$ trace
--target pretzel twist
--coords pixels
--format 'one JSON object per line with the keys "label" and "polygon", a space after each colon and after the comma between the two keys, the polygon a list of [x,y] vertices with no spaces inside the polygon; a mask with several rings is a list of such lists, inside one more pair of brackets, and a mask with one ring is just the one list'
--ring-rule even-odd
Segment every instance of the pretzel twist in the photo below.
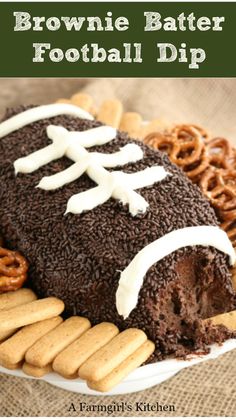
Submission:
{"label": "pretzel twist", "polygon": [[22,255],[15,251],[11,251],[4,248],[0,247],[0,293],[2,292],[13,291],[19,289],[24,283],[27,277],[28,264],[26,260]]}
{"label": "pretzel twist", "polygon": [[223,138],[218,137],[213,139],[209,141],[207,145],[205,146],[209,164],[217,168],[228,169],[231,167],[230,160],[232,156],[232,148],[229,141]]}
{"label": "pretzel twist", "polygon": [[173,136],[174,146],[170,155],[170,159],[179,166],[183,166],[191,164],[199,159],[204,145],[202,140],[201,135],[197,129],[191,126],[187,125],[178,125],[173,128],[171,132],[172,136]]}
{"label": "pretzel twist", "polygon": [[207,144],[211,139],[209,132],[202,127],[194,124],[191,124],[192,127],[200,133],[201,137],[205,144]]}
{"label": "pretzel twist", "polygon": [[174,147],[174,140],[171,135],[167,135],[166,133],[155,132],[147,135],[144,140],[146,144],[163,152],[164,152],[170,157],[171,154]]}
{"label": "pretzel twist", "polygon": [[201,153],[203,148],[203,143],[200,135],[195,128],[190,126],[183,125],[174,127],[170,133],[152,133],[145,137],[145,143],[166,153],[169,157],[171,161],[182,167],[193,163],[200,158]]}
{"label": "pretzel twist", "polygon": [[205,148],[203,148],[199,158],[194,162],[192,164],[183,166],[183,170],[190,179],[194,182],[198,182],[199,176],[208,168],[209,164],[206,151]]}
{"label": "pretzel twist", "polygon": [[236,208],[236,171],[217,169],[209,168],[203,175],[200,181],[200,186],[205,196],[209,198],[210,201],[213,205],[221,210],[230,210]]}

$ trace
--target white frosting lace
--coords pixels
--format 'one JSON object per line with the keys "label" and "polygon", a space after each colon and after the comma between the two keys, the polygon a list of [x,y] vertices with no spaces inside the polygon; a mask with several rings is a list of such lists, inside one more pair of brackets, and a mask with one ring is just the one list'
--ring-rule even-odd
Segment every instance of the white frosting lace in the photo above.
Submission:
{"label": "white frosting lace", "polygon": [[[128,163],[135,162],[143,158],[143,150],[136,144],[127,144],[115,153],[107,154],[87,151],[88,148],[105,144],[113,140],[116,136],[116,130],[111,127],[103,126],[80,132],[76,131],[72,132],[60,126],[49,125],[47,129],[47,135],[52,140],[52,144],[25,157],[18,159],[14,162],[15,172],[30,173],[55,160],[66,156],[74,162],[69,168],[52,176],[45,177],[38,183],[38,188],[50,190],[62,187],[67,183],[73,182],[85,173],[98,185],[94,188],[72,196],[68,201],[66,212],[71,212],[77,214],[92,209],[108,200],[112,197],[120,201],[123,205],[127,205],[132,216],[145,212],[148,206],[147,201],[134,190],[149,186],[164,179],[168,174],[163,167],[155,166],[136,173],[128,174],[120,171],[110,172],[105,169],[124,165]],[[26,125],[45,118],[49,118],[61,114],[67,114],[83,118],[92,118],[88,113],[75,106],[67,104],[52,104],[29,109],[0,124],[0,137],[8,134]]]}

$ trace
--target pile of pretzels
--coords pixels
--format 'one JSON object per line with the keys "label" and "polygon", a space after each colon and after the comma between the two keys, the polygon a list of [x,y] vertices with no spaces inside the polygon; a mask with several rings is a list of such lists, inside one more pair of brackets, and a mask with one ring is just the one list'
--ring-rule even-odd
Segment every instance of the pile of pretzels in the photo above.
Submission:
{"label": "pile of pretzels", "polygon": [[213,206],[221,223],[221,227],[226,231],[235,248],[236,244],[236,150],[227,139],[219,137],[212,138],[206,130],[196,125],[176,125],[170,129],[160,132],[154,132],[147,135],[143,140],[146,144],[166,153],[169,157],[171,161],[181,168],[192,181],[200,187],[203,193]]}

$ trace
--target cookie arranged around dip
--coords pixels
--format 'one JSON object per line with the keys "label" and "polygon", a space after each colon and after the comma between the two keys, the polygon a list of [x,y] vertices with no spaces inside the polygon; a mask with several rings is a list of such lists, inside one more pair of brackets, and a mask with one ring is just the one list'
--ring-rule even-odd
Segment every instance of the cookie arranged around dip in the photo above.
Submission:
{"label": "cookie arranged around dip", "polygon": [[223,341],[232,335],[225,327],[205,324],[201,320],[235,309],[236,297],[229,268],[235,261],[235,253],[226,233],[220,229],[213,209],[200,191],[166,155],[130,138],[127,134],[93,121],[91,116],[73,105],[56,104],[38,107],[20,108],[8,110],[0,127],[0,230],[9,248],[16,249],[26,257],[29,263],[29,284],[39,297],[55,296],[65,302],[65,316],[76,315],[87,317],[94,324],[111,321],[121,329],[141,328],[155,344],[155,352],[152,361],[160,360],[171,354],[182,356],[194,350],[206,350],[209,344]]}

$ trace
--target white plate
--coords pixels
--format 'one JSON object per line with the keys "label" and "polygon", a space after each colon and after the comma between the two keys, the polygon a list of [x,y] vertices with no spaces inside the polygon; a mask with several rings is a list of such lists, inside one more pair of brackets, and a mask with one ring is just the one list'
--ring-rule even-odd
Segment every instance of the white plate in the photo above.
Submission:
{"label": "white plate", "polygon": [[[77,393],[93,395],[112,395],[125,394],[140,391],[161,383],[173,376],[181,370],[185,368],[207,360],[214,359],[227,352],[236,349],[236,339],[231,339],[226,341],[223,345],[211,345],[211,352],[207,355],[201,356],[193,355],[187,360],[170,359],[144,366],[137,369],[133,372],[121,383],[108,393],[99,393],[89,389],[84,381],[79,379],[71,380],[67,380],[54,373],[50,373],[41,379],[53,385],[69,391],[72,391]],[[20,370],[13,371],[0,367],[0,373],[4,373],[23,378],[30,378]]]}

